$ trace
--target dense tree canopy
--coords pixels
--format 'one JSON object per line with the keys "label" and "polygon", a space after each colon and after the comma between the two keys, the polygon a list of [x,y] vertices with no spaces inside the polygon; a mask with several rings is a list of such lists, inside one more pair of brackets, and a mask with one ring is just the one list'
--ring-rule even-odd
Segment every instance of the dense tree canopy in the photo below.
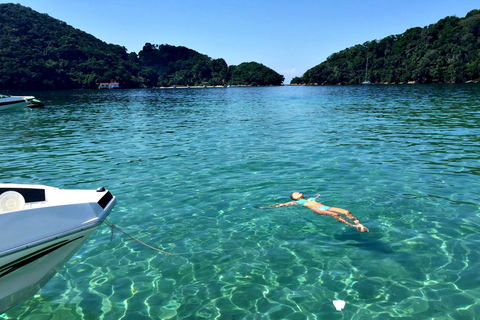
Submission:
{"label": "dense tree canopy", "polygon": [[228,66],[224,59],[212,59],[207,56],[187,48],[168,45],[154,45],[147,43],[139,53],[139,57],[141,64],[150,76],[148,83],[154,85],[161,86],[184,85],[196,86],[207,85],[224,85],[228,84],[241,85],[263,86],[268,85],[280,85],[284,82],[284,77],[273,70],[261,64],[255,62],[243,63],[238,66]]}
{"label": "dense tree canopy", "polygon": [[139,59],[144,71],[149,75],[148,82],[152,86],[195,85],[224,85],[228,79],[228,66],[224,59],[214,59],[190,49],[181,46],[161,45],[153,45],[147,42],[139,54]]}
{"label": "dense tree canopy", "polygon": [[124,86],[135,86],[137,82],[135,75],[138,70],[138,65],[129,60],[125,48],[117,45],[107,44],[84,32],[70,26],[45,14],[41,14],[20,5],[8,4],[0,4],[0,89],[55,89],[78,88],[95,88],[98,82],[107,81],[114,79],[122,82]]}
{"label": "dense tree canopy", "polygon": [[[20,90],[45,89],[97,88],[100,82],[118,81],[122,88],[148,86],[197,85],[223,85],[229,83],[234,67],[230,66],[222,59],[212,59],[191,49],[166,45],[154,45],[147,43],[139,53],[127,53],[126,49],[118,45],[108,44],[80,30],[74,28],[61,21],[18,4],[0,4],[0,89],[16,89]],[[280,83],[270,75],[274,71],[264,66],[263,82],[256,80],[254,84],[272,85]],[[239,79],[247,78],[239,74]],[[253,83],[243,82],[249,86]],[[273,82],[268,82],[270,78]]]}
{"label": "dense tree canopy", "polygon": [[[401,83],[413,81],[419,83],[457,82],[476,81],[480,80],[480,10],[473,10],[467,14],[465,18],[460,18],[452,16],[442,19],[436,23],[423,28],[413,28],[400,35],[392,35],[378,41],[376,40],[352,47],[331,55],[326,61],[306,71],[304,75],[293,79],[291,84],[359,84],[366,79],[374,83]],[[368,58],[368,73],[365,72]]]}
{"label": "dense tree canopy", "polygon": [[280,85],[284,82],[284,77],[271,69],[268,68],[262,64],[254,62],[247,63],[243,63],[236,67],[233,71],[232,83],[240,85],[257,85],[261,86],[270,85]]}

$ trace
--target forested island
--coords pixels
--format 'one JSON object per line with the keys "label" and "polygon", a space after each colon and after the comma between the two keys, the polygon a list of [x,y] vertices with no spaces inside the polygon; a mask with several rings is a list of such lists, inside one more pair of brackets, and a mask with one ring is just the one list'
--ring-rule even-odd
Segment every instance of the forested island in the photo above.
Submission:
{"label": "forested island", "polygon": [[480,10],[472,10],[463,18],[450,16],[423,28],[418,27],[409,29],[402,34],[388,36],[378,41],[374,40],[361,45],[357,45],[333,54],[320,64],[306,71],[303,76],[292,79],[291,84],[322,85],[345,84],[360,84],[365,80],[374,83],[445,83],[478,82],[480,78]]}
{"label": "forested island", "polygon": [[[101,82],[118,82],[122,88],[189,86],[224,86],[228,85],[257,86],[282,85],[285,77],[258,62],[248,62],[229,66],[224,59],[214,59],[186,47],[146,43],[139,53],[129,52],[121,45],[109,44],[46,14],[42,14],[19,4],[0,4],[0,89],[20,90],[97,88]],[[354,46],[333,54],[320,64],[306,71],[303,76],[292,79],[291,85],[318,85],[359,84],[366,80],[375,83],[452,83],[480,81],[480,10],[472,10],[463,18],[450,16],[428,26],[412,28],[399,35],[393,35]]]}
{"label": "forested island", "polygon": [[138,54],[138,62],[143,67],[139,74],[143,82],[149,85],[165,87],[180,85],[181,86],[202,86],[207,85],[214,86],[230,84],[248,86],[257,86],[280,85],[284,82],[284,77],[273,70],[259,63],[253,62],[246,62],[236,66],[228,66],[224,59],[214,59],[190,49],[181,46],[161,45],[153,45],[148,42]]}
{"label": "forested island", "polygon": [[224,59],[214,59],[188,48],[168,45],[154,45],[148,42],[138,54],[134,52],[128,53],[125,47],[113,44],[108,44],[90,35],[46,14],[42,14],[19,4],[0,4],[0,89],[5,90],[63,89],[96,88],[103,82],[118,82],[122,88],[156,87],[161,86],[222,86],[231,84],[235,85],[256,86],[282,85],[284,77],[273,70],[259,63],[253,62],[243,63],[237,66],[228,66]]}

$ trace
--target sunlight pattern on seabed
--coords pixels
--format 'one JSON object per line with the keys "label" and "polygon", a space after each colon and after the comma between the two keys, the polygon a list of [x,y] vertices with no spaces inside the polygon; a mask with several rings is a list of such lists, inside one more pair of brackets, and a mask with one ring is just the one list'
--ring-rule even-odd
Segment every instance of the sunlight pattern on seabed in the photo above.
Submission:
{"label": "sunlight pattern on seabed", "polygon": [[[173,254],[170,258],[149,249],[115,231],[112,240],[110,227],[99,228],[79,251],[35,297],[1,315],[5,319],[386,319],[426,319],[437,318],[472,319],[480,313],[480,254],[478,249],[480,218],[478,184],[480,176],[480,94],[477,85],[418,85],[404,86],[291,87],[207,89],[33,92],[48,105],[43,109],[2,112],[0,132],[1,182],[38,183],[63,188],[86,188],[107,187],[119,201],[108,219],[139,240]],[[247,206],[287,202],[292,191],[303,191],[308,197],[320,192],[323,203],[348,209],[372,231],[366,234],[298,206],[267,210],[241,210]],[[345,300],[343,311],[335,311],[333,300]]]}

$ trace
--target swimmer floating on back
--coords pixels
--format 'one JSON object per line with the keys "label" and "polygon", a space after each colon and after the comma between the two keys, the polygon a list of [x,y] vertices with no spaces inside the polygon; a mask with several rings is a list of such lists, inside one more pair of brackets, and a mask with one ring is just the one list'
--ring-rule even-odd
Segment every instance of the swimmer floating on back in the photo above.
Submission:
{"label": "swimmer floating on back", "polygon": [[[272,208],[276,208],[286,206],[297,205],[301,205],[310,209],[318,214],[331,216],[338,221],[346,224],[355,228],[361,232],[369,232],[369,229],[362,225],[358,219],[356,218],[347,210],[339,208],[327,206],[317,201],[319,194],[314,198],[305,199],[302,193],[298,192],[294,192],[291,196],[292,201],[286,203],[280,204],[272,205],[268,207],[260,207],[261,209]],[[339,214],[345,215],[345,216],[354,223],[352,223],[343,218]]]}

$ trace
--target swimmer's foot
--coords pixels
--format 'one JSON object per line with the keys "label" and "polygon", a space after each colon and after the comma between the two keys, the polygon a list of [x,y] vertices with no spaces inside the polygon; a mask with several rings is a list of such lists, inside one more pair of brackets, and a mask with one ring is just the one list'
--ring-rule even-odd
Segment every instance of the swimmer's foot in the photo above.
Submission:
{"label": "swimmer's foot", "polygon": [[363,232],[369,232],[369,229],[362,225],[363,224],[358,223],[355,225],[354,226],[358,231]]}

